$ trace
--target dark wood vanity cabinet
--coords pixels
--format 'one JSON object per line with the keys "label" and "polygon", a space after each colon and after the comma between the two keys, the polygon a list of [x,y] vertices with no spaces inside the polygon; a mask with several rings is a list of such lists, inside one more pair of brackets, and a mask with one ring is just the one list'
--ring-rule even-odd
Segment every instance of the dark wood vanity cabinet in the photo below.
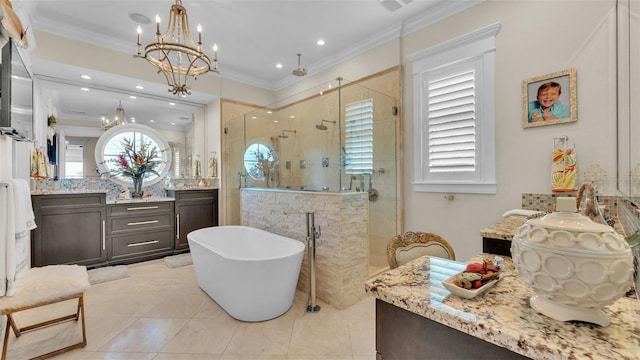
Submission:
{"label": "dark wood vanity cabinet", "polygon": [[32,266],[42,266],[56,264],[100,265],[107,261],[107,249],[105,229],[106,215],[106,198],[104,193],[84,193],[80,194],[60,194],[32,195],[32,202],[37,228],[31,231],[31,260]]}
{"label": "dark wood vanity cabinet", "polygon": [[174,224],[174,201],[160,201],[158,202],[136,202],[107,205],[107,242],[109,264],[138,262],[173,254]]}
{"label": "dark wood vanity cabinet", "polygon": [[120,264],[126,264],[155,259],[189,250],[187,238],[187,234],[194,230],[218,225],[218,189],[168,190],[168,196],[175,198],[161,201],[134,201],[107,205],[105,193],[79,193],[32,195],[32,202],[37,228],[31,232],[31,266],[39,266],[59,264],[76,264],[91,267]]}
{"label": "dark wood vanity cabinet", "polygon": [[218,225],[218,189],[191,189],[189,190],[167,190],[167,196],[175,198],[175,221],[176,225],[175,234],[176,234],[174,247],[176,252],[183,252],[189,249],[188,245],[187,234],[194,230]]}

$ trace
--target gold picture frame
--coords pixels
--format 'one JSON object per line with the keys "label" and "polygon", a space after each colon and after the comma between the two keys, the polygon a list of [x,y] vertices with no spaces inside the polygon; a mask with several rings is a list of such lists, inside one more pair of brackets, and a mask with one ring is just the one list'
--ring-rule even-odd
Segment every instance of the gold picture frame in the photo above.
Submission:
{"label": "gold picture frame", "polygon": [[577,100],[576,69],[574,68],[523,80],[522,84],[522,119],[524,128],[552,125],[577,121]]}

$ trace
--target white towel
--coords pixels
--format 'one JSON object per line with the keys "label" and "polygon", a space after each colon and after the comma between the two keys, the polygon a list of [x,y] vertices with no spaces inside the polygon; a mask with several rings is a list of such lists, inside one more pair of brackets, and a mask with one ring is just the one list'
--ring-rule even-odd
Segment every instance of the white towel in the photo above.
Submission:
{"label": "white towel", "polygon": [[0,207],[3,213],[0,217],[0,225],[5,225],[0,228],[5,230],[0,235],[0,261],[4,263],[0,265],[0,295],[7,296],[13,295],[13,288],[16,275],[27,268],[29,255],[28,250],[29,231],[36,227],[34,214],[32,209],[29,185],[26,180],[20,179],[15,179],[2,182],[8,185],[0,194]]}

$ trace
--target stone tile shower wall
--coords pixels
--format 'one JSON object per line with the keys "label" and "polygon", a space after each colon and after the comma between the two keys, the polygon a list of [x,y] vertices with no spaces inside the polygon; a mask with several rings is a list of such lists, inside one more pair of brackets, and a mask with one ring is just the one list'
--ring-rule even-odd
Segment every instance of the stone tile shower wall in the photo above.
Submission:
{"label": "stone tile shower wall", "polygon": [[[241,189],[241,224],[257,228],[301,241],[306,243],[307,228],[306,223],[306,212],[314,212],[315,225],[321,229],[321,234],[316,243],[316,290],[317,298],[339,309],[343,309],[365,298],[364,284],[368,276],[368,193],[338,193],[294,191],[262,189]],[[308,292],[308,253],[306,249],[298,281],[298,289]]]}

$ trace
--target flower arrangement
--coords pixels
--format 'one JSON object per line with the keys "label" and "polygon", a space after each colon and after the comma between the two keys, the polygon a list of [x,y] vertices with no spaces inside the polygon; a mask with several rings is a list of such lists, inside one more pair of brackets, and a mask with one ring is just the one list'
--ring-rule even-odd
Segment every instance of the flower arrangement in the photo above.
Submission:
{"label": "flower arrangement", "polygon": [[135,143],[128,138],[124,138],[121,143],[123,151],[116,157],[104,161],[111,164],[110,169],[111,176],[115,176],[120,175],[132,178],[134,189],[132,196],[137,197],[142,197],[142,182],[146,173],[151,173],[160,176],[157,170],[158,166],[163,162],[159,156],[160,152],[164,151],[159,149],[149,141],[146,141],[137,147]]}

